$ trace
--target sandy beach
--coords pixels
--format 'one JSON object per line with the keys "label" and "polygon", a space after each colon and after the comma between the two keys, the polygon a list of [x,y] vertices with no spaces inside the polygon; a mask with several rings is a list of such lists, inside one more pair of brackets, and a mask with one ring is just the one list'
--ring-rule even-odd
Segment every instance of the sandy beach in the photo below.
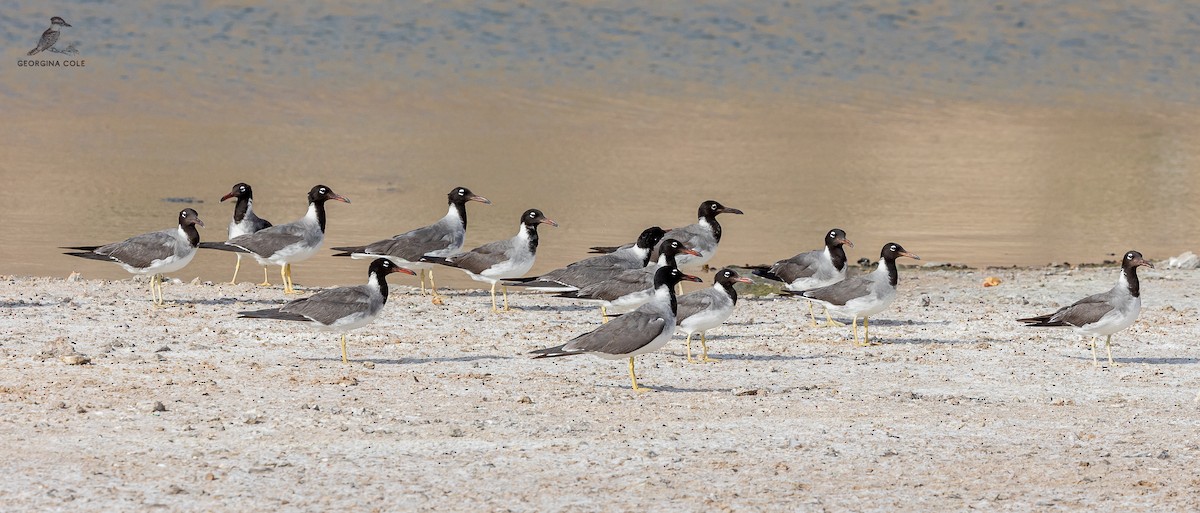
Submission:
{"label": "sandy beach", "polygon": [[[534,361],[525,354],[594,328],[600,320],[593,306],[531,294],[511,294],[512,312],[493,314],[485,291],[446,291],[446,305],[434,306],[395,274],[392,297],[379,321],[349,335],[350,365],[341,363],[336,335],[289,323],[236,319],[236,311],[277,305],[285,299],[278,288],[193,282],[164,284],[168,308],[152,308],[145,282],[9,277],[0,278],[0,441],[10,476],[0,482],[0,497],[8,511],[170,510],[175,511],[552,511],[641,510],[664,511],[1194,510],[1200,507],[1200,407],[1196,317],[1200,273],[1143,269],[1141,319],[1113,340],[1117,367],[1093,367],[1088,345],[1068,330],[1022,328],[1013,318],[1045,312],[1113,285],[1116,267],[1080,269],[902,270],[899,298],[871,327],[883,345],[853,348],[847,328],[809,328],[802,302],[775,297],[743,297],[732,319],[709,338],[714,364],[687,364],[682,337],[660,352],[638,358],[639,379],[650,392],[632,393],[624,364],[586,356]],[[980,286],[988,275],[1003,280],[997,288]]]}

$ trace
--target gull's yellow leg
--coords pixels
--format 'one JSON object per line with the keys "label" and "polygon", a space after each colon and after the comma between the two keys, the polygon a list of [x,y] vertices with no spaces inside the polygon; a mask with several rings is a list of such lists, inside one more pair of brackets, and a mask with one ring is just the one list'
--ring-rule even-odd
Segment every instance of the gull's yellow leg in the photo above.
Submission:
{"label": "gull's yellow leg", "polygon": [[1093,361],[1094,367],[1098,367],[1098,361],[1096,353],[1096,337],[1092,336],[1090,339],[1091,348],[1093,357]]}
{"label": "gull's yellow leg", "polygon": [[814,308],[812,302],[810,301],[808,302],[810,317],[810,325],[813,327],[818,327],[818,324],[815,318]]}
{"label": "gull's yellow leg", "polygon": [[440,297],[437,291],[433,275],[434,273],[432,269],[427,269],[428,273],[430,288],[432,295],[436,298]]}
{"label": "gull's yellow leg", "polygon": [[852,319],[852,325],[854,341],[855,346],[862,346],[867,344],[860,344],[857,333],[857,318],[855,315]]}
{"label": "gull's yellow leg", "polygon": [[286,271],[286,278],[287,282],[286,291],[287,294],[301,294],[301,291],[297,291],[294,287],[294,283],[292,277],[292,269],[290,263],[285,265]]}
{"label": "gull's yellow leg", "polygon": [[492,309],[493,313],[498,312],[495,293],[497,284],[499,282],[493,282],[491,289]]}
{"label": "gull's yellow leg", "polygon": [[606,307],[603,305],[601,305],[600,310],[602,317],[602,324],[608,322],[608,318],[606,312]]}
{"label": "gull's yellow leg", "polygon": [[267,266],[263,266],[264,270],[264,280],[262,283],[258,284],[258,286],[263,287],[267,287],[271,285],[269,282],[268,275],[268,268]]}
{"label": "gull's yellow leg", "polygon": [[702,331],[701,335],[701,339],[702,349],[703,355],[700,361],[702,363],[716,363],[719,361],[708,357],[707,352],[706,337],[706,333]]}
{"label": "gull's yellow leg", "polygon": [[347,351],[346,334],[343,333],[341,337],[341,344],[343,363],[348,363]]}
{"label": "gull's yellow leg", "polygon": [[827,308],[825,310],[825,314],[827,318],[826,326],[831,327],[843,327],[845,323],[840,323],[832,318]]}
{"label": "gull's yellow leg", "polygon": [[421,294],[424,295],[426,294],[426,270],[421,268],[419,277],[420,279]]}
{"label": "gull's yellow leg", "polygon": [[159,305],[155,281],[157,277],[157,274],[151,276],[149,284],[152,297],[152,302],[155,306]]}
{"label": "gull's yellow leg", "polygon": [[693,335],[689,333],[686,338],[687,356],[687,361],[690,363],[698,363],[693,360],[691,352],[691,340]]}
{"label": "gull's yellow leg", "polygon": [[504,298],[504,311],[508,312],[509,311],[510,311],[508,300],[507,291],[507,286],[505,285],[500,286],[502,287]]}
{"label": "gull's yellow leg", "polygon": [[869,318],[864,317],[864,345],[881,345],[883,342],[879,341],[872,343],[869,339]]}
{"label": "gull's yellow leg", "polygon": [[632,389],[636,392],[641,393],[647,390],[638,386],[636,376],[634,364],[634,357],[630,356],[629,359],[629,370],[632,382]]}
{"label": "gull's yellow leg", "polygon": [[237,258],[235,268],[235,272],[231,280],[230,284],[236,284],[236,278],[240,270],[241,253],[235,254]]}
{"label": "gull's yellow leg", "polygon": [[287,276],[287,263],[281,266],[280,274],[281,272],[281,279],[283,283],[284,291],[285,294],[290,292],[289,291]]}
{"label": "gull's yellow leg", "polygon": [[1108,359],[1112,367],[1120,366],[1120,364],[1115,363],[1112,356],[1111,345],[1111,335],[1108,335],[1106,339],[1106,347]]}

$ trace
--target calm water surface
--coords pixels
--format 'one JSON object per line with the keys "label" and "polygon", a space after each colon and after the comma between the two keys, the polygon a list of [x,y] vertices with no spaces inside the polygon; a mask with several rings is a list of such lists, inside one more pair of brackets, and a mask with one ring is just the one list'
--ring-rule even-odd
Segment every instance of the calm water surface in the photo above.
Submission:
{"label": "calm water surface", "polygon": [[[881,244],[894,239],[929,260],[984,265],[1097,261],[1133,247],[1161,259],[1196,247],[1197,179],[1200,8],[1181,2],[874,2],[456,2],[268,4],[200,1],[146,4],[80,2],[49,6],[0,2],[0,40],[6,45],[0,75],[0,174],[7,190],[0,211],[0,273],[122,278],[121,268],[61,256],[56,246],[104,243],[171,225],[181,205],[163,198],[190,198],[208,225],[201,238],[222,241],[233,206],[216,201],[237,181],[252,183],[257,212],[277,223],[300,217],[307,188],[323,182],[354,201],[330,206],[327,246],[371,242],[433,221],[445,213],[445,192],[463,184],[496,203],[470,206],[469,247],[513,235],[521,211],[536,206],[563,226],[543,229],[537,273],[581,258],[589,245],[622,243],[653,223],[670,227],[693,222],[697,204],[711,197],[748,214],[721,217],[727,235],[713,264],[765,263],[817,246],[826,229],[841,226],[857,244],[852,257],[877,257]],[[18,66],[54,14],[73,24],[60,40],[79,49],[79,55],[51,54],[46,60],[85,60],[82,69]],[[295,267],[298,283],[320,285],[361,281],[363,263],[320,256]],[[231,254],[201,253],[179,278],[229,279]],[[258,280],[254,265],[243,268],[243,280]]]}

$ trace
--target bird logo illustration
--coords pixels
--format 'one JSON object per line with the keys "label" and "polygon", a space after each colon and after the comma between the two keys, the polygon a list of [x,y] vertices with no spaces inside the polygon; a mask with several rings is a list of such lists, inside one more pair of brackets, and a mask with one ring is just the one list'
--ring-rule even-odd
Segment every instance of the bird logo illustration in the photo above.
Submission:
{"label": "bird logo illustration", "polygon": [[56,16],[51,19],[51,26],[44,31],[38,43],[37,47],[29,51],[27,55],[31,56],[46,50],[58,51],[53,49],[59,38],[62,27],[72,27],[63,18]]}

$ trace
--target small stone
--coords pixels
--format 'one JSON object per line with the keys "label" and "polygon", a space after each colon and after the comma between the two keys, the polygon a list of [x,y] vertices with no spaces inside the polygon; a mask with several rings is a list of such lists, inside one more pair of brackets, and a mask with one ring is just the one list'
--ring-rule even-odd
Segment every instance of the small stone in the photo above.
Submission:
{"label": "small stone", "polygon": [[173,484],[168,487],[166,491],[167,495],[174,495],[186,493],[182,487]]}
{"label": "small stone", "polygon": [[999,277],[992,276],[988,276],[983,282],[983,287],[992,287],[1000,285],[1002,283]]}
{"label": "small stone", "polygon": [[735,396],[755,396],[759,394],[759,390],[755,389],[750,389],[746,390],[741,390],[734,393]]}
{"label": "small stone", "polygon": [[209,481],[214,481],[216,478],[214,474],[210,472],[204,476],[204,480]]}
{"label": "small stone", "polygon": [[80,354],[68,354],[60,357],[60,360],[69,365],[82,365],[87,364],[91,362],[90,358]]}
{"label": "small stone", "polygon": [[156,353],[161,352],[167,352],[172,350],[169,347],[164,345],[160,347],[155,350]]}
{"label": "small stone", "polygon": [[370,361],[365,361],[367,362],[363,362],[363,367],[369,369],[374,369],[375,367],[375,363]]}
{"label": "small stone", "polygon": [[441,306],[445,304],[444,301],[441,296],[435,296],[431,299],[431,303],[435,305]]}
{"label": "small stone", "polygon": [[521,404],[531,404],[533,403],[532,399],[528,396],[523,396],[519,398],[517,402]]}
{"label": "small stone", "polygon": [[166,412],[167,410],[164,404],[160,401],[155,401],[150,407],[151,412]]}
{"label": "small stone", "polygon": [[88,411],[84,406],[80,405],[75,409],[76,413],[83,414],[87,413]]}
{"label": "small stone", "polygon": [[256,424],[260,424],[266,419],[260,414],[254,410],[243,413],[243,423],[252,425]]}
{"label": "small stone", "polygon": [[81,273],[77,272],[72,272],[66,279],[67,282],[75,282],[79,281],[83,278],[82,277]]}
{"label": "small stone", "polygon": [[1190,251],[1187,251],[1175,257],[1169,258],[1164,267],[1171,269],[1195,269],[1200,267],[1200,257]]}
{"label": "small stone", "polygon": [[458,428],[453,428],[448,436],[457,438],[458,437],[462,437],[465,435],[462,429]]}

